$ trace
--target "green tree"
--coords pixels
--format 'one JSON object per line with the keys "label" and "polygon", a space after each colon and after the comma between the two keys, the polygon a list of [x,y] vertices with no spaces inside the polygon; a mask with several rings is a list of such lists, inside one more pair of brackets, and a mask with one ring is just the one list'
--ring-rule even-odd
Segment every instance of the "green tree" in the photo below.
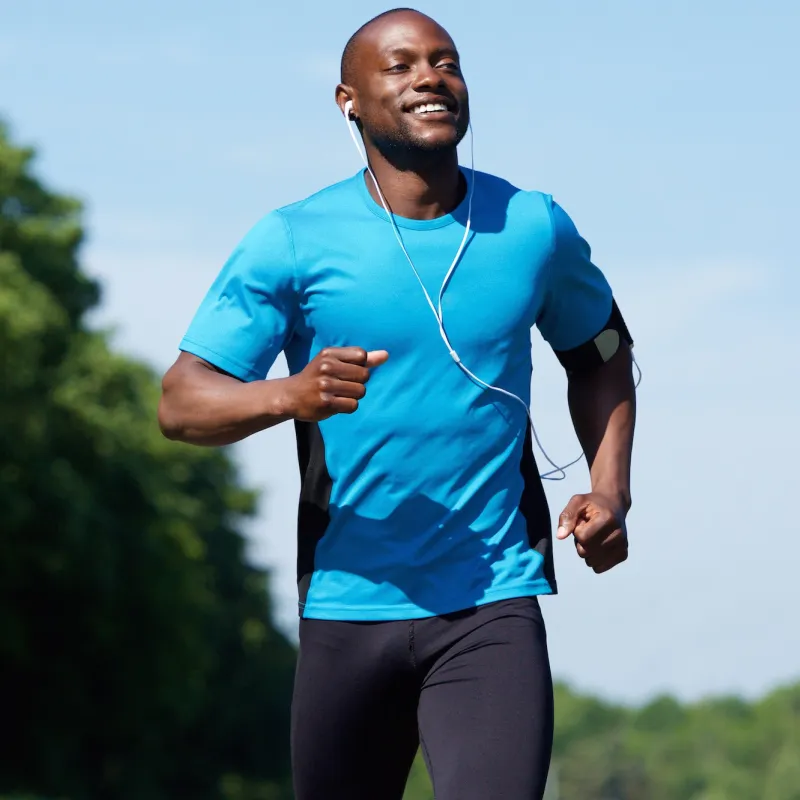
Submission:
{"label": "green tree", "polygon": [[421,752],[418,752],[410,773],[404,796],[404,800],[434,800],[433,790],[430,778],[423,758]]}
{"label": "green tree", "polygon": [[31,792],[72,799],[221,798],[235,781],[280,796],[288,781],[288,712],[294,657],[292,646],[273,628],[265,574],[246,563],[239,521],[254,510],[255,497],[243,489],[228,453],[168,443],[156,428],[158,380],[147,367],[113,353],[104,334],[87,329],[85,313],[99,301],[99,287],[80,270],[78,255],[83,236],[78,201],[50,192],[32,173],[33,150],[12,145],[5,128],[0,128],[0,551],[0,681],[3,688],[4,751],[0,764],[0,790]]}
{"label": "green tree", "polygon": [[559,800],[750,800],[796,800],[800,777],[798,737],[800,733],[800,685],[778,690],[755,705],[735,697],[716,698],[684,706],[671,697],[659,697],[636,710],[579,695],[564,685],[556,689],[556,744],[553,751],[559,785],[551,794]]}

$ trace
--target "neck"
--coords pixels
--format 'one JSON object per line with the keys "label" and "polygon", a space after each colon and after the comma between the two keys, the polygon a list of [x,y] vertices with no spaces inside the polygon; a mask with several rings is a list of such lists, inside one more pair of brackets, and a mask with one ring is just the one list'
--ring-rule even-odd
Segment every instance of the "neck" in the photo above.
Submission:
{"label": "neck", "polygon": [[[418,152],[388,156],[373,146],[366,146],[370,166],[386,202],[393,214],[410,219],[429,220],[451,213],[463,199],[465,191],[459,167],[456,148],[446,153],[438,152],[422,158]],[[379,196],[369,173],[365,178],[368,190],[377,204],[381,205]]]}

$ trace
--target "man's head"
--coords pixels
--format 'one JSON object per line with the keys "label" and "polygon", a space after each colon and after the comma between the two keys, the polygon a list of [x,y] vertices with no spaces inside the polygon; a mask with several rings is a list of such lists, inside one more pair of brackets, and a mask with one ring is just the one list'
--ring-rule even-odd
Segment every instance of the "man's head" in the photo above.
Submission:
{"label": "man's head", "polygon": [[393,9],[370,20],[351,37],[343,53],[341,81],[336,91],[336,100],[342,111],[348,99],[353,102],[354,115],[366,140],[386,154],[398,150],[434,153],[453,150],[467,132],[469,118],[468,91],[461,72],[458,52],[449,34],[430,17],[411,9]]}

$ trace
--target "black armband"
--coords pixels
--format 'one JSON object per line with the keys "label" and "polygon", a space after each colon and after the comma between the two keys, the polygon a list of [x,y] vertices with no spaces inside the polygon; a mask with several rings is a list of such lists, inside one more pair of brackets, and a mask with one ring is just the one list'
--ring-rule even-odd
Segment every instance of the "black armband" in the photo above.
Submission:
{"label": "black armband", "polygon": [[575,372],[591,370],[610,360],[616,353],[623,341],[632,348],[633,341],[615,300],[612,299],[612,309],[608,320],[603,328],[591,339],[578,347],[563,351],[554,351],[558,359],[567,372]]}

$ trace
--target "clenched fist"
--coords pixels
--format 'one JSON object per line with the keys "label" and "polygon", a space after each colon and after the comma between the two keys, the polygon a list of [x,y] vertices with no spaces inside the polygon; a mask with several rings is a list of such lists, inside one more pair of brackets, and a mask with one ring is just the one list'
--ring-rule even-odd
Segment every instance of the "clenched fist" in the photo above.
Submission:
{"label": "clenched fist", "polygon": [[287,379],[289,411],[291,417],[297,420],[309,422],[319,422],[339,413],[351,414],[358,409],[359,401],[366,395],[366,385],[370,376],[370,370],[386,362],[390,354],[382,350],[368,352],[358,347],[324,348],[300,373]]}
{"label": "clenched fist", "polygon": [[599,492],[573,496],[559,518],[557,539],[564,539],[573,534],[577,553],[595,573],[603,573],[626,560],[628,556],[628,540],[625,522],[625,512],[614,503],[611,499]]}

